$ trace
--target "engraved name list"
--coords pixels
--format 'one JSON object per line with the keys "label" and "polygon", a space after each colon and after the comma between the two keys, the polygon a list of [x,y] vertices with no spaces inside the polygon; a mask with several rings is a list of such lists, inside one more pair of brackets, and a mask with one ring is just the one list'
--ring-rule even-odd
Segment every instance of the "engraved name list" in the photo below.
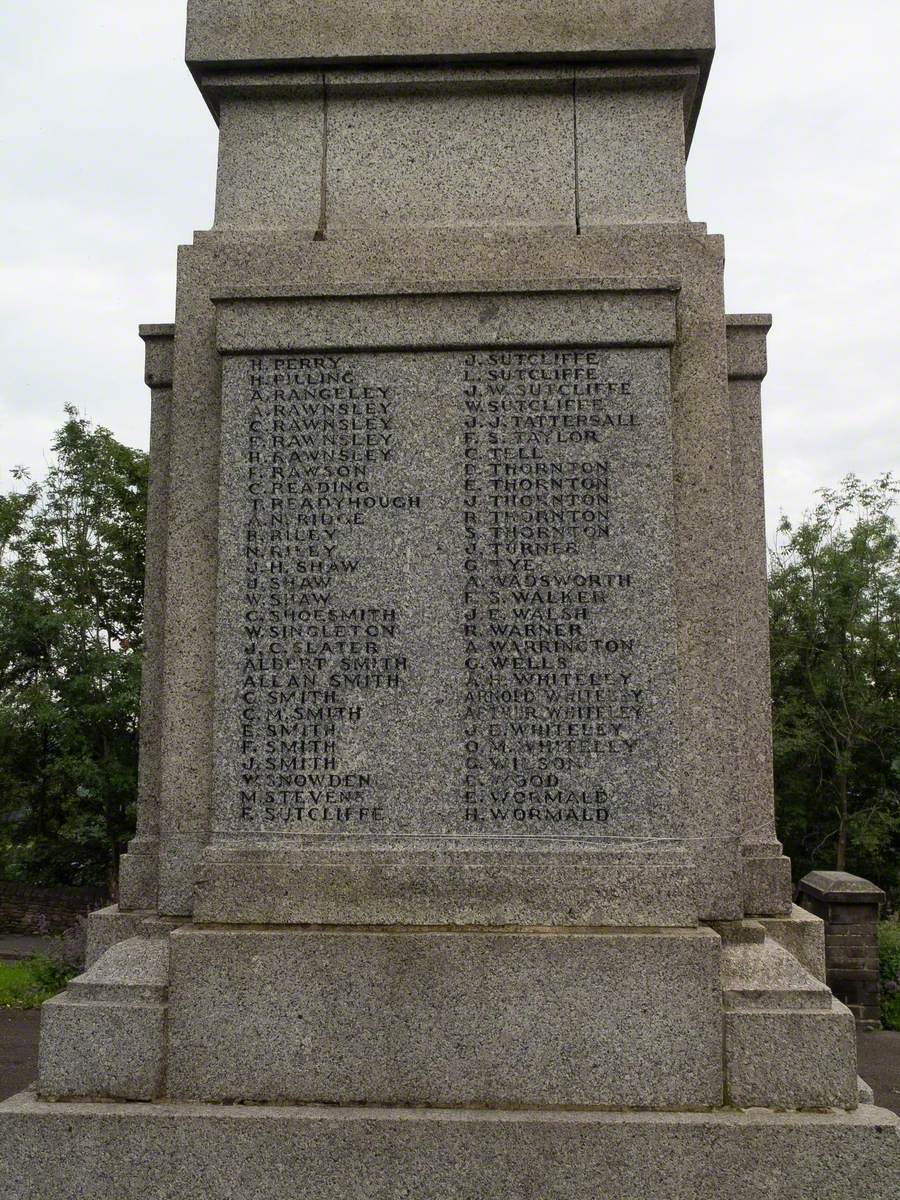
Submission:
{"label": "engraved name list", "polygon": [[219,633],[219,701],[223,749],[218,811],[222,828],[294,836],[480,836],[504,839],[631,836],[664,813],[671,786],[666,760],[671,733],[661,716],[675,673],[671,613],[671,477],[667,357],[663,352],[543,349],[411,354],[304,353],[226,358],[224,369],[222,600]]}

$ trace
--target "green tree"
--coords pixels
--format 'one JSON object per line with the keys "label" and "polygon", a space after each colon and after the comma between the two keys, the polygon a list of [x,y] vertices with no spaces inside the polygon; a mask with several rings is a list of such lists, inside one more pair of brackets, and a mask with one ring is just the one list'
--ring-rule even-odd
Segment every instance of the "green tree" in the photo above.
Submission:
{"label": "green tree", "polygon": [[67,407],[67,420],[53,440],[54,462],[44,483],[31,483],[24,471],[13,472],[24,487],[0,498],[0,874],[50,883],[113,883],[119,858],[133,823],[137,770],[137,723],[140,676],[144,543],[148,465],[146,455],[119,444],[107,429],[95,427]]}
{"label": "green tree", "polygon": [[783,519],[770,564],[770,589],[776,785],[780,832],[799,871],[827,865],[873,877],[896,894],[900,879],[900,540],[892,512],[900,490],[890,474],[868,484],[851,475],[836,490],[822,489],[820,504],[796,526]]}

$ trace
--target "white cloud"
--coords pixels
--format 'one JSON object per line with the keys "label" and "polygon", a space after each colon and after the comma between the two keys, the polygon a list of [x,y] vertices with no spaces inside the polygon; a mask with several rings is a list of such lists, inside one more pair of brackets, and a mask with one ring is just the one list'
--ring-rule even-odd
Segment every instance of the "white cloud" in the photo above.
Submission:
{"label": "white cloud", "polygon": [[0,233],[0,487],[9,486],[9,467],[21,463],[42,474],[53,430],[60,424],[65,403],[71,403],[132,445],[147,446],[150,398],[143,386],[143,347],[137,336],[137,324],[173,318],[176,244],[190,240],[194,228],[209,225],[215,169],[215,127],[182,61],[184,6],[182,0],[94,0],[90,3],[48,2],[6,4],[0,17],[5,62],[0,81],[0,174],[5,182]]}
{"label": "white cloud", "polygon": [[[834,483],[850,469],[866,477],[900,465],[896,414],[900,345],[895,329],[898,306],[898,74],[894,60],[900,25],[897,0],[718,0],[719,49],[688,169],[692,216],[727,236],[727,306],[733,312],[774,312],[765,405],[770,528],[780,507],[795,515],[812,500],[813,488]],[[9,485],[8,467],[23,462],[39,473],[64,404],[71,401],[131,444],[147,445],[148,413],[137,324],[172,319],[176,246],[211,221],[216,129],[182,61],[184,0],[45,0],[40,4],[9,1],[0,16],[6,62],[0,81],[0,171],[5,182],[0,239],[0,487]]]}
{"label": "white cloud", "polygon": [[898,147],[895,126],[900,106],[894,48],[900,29],[900,10],[893,0],[805,0],[719,1],[719,49],[688,169],[692,214],[727,236],[726,297],[731,312],[772,311],[776,320],[770,339],[770,374],[764,388],[768,506],[770,531],[780,508],[795,516],[813,501],[813,489],[834,483],[851,470],[868,478],[888,469],[900,470],[900,439],[897,404],[900,346],[896,331],[900,243]]}

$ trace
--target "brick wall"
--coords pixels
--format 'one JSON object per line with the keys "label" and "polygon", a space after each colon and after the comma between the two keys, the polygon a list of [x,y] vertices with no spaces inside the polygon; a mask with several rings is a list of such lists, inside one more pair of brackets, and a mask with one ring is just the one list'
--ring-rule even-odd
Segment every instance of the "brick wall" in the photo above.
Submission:
{"label": "brick wall", "polygon": [[[73,925],[79,916],[101,907],[108,901],[103,891],[95,888],[37,887],[18,883],[0,882],[0,933],[31,934],[42,932],[62,932]],[[42,929],[42,921],[46,921],[48,929]]]}

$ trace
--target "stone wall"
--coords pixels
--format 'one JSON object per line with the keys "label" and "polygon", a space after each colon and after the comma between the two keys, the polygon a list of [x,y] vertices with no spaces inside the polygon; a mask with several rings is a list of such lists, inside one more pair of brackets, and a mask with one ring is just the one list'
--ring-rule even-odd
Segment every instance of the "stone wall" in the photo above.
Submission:
{"label": "stone wall", "polygon": [[62,932],[73,925],[78,918],[102,906],[106,901],[104,890],[95,888],[51,887],[37,887],[15,882],[0,882],[0,932],[27,935],[48,932],[53,933]]}

